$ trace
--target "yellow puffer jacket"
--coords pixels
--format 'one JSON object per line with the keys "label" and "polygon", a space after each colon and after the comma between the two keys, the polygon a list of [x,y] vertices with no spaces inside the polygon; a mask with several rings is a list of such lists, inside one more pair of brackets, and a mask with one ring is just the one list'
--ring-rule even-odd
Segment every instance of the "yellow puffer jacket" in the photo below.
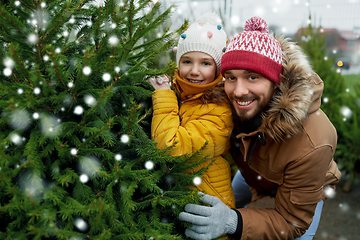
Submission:
{"label": "yellow puffer jacket", "polygon": [[[208,143],[206,148],[203,152],[203,156],[208,155],[217,158],[208,169],[202,178],[202,183],[196,187],[200,190],[217,197],[222,200],[225,204],[231,208],[235,208],[235,201],[233,191],[231,185],[231,174],[229,162],[221,156],[228,151],[230,144],[229,140],[233,125],[231,107],[224,103],[220,105],[213,103],[204,104],[199,98],[203,93],[198,94],[182,103],[179,110],[177,97],[174,91],[166,89],[157,89],[153,95],[153,116],[151,129],[152,133],[152,138],[158,143],[157,148],[164,149],[177,143],[171,153],[174,156],[193,153],[203,147],[206,141]],[[204,167],[208,165],[208,163],[204,163]]]}

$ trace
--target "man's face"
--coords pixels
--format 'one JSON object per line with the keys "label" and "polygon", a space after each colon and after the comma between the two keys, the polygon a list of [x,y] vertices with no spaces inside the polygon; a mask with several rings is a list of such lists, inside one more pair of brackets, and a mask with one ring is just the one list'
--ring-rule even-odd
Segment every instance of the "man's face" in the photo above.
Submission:
{"label": "man's face", "polygon": [[247,121],[253,119],[256,115],[260,113],[264,107],[268,104],[274,94],[277,87],[275,83],[266,78],[259,74],[251,71],[245,70],[228,70],[224,72],[225,84],[225,91],[232,104],[238,119],[242,121]]}

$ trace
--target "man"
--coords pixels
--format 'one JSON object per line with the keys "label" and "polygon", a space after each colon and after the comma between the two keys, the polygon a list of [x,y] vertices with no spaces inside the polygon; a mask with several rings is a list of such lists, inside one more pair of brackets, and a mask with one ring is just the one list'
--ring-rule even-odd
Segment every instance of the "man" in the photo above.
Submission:
{"label": "man", "polygon": [[[303,240],[312,238],[316,231],[321,215],[325,186],[332,186],[338,182],[341,175],[333,158],[336,147],[337,136],[336,131],[327,117],[320,108],[323,82],[313,71],[305,56],[297,45],[282,38],[276,39],[269,35],[266,22],[260,18],[254,17],[247,21],[244,30],[232,39],[222,59],[221,72],[225,79],[225,91],[232,104],[235,124],[232,141],[231,154],[240,171],[236,175],[233,180],[233,187],[238,209],[230,209],[215,197],[204,195],[202,201],[211,206],[203,206],[188,204],[179,216],[180,220],[194,224],[184,232],[189,237],[196,239],[212,239],[225,234],[235,239],[299,239]],[[266,209],[243,207],[250,199],[254,202],[266,196],[274,199],[274,206]]]}

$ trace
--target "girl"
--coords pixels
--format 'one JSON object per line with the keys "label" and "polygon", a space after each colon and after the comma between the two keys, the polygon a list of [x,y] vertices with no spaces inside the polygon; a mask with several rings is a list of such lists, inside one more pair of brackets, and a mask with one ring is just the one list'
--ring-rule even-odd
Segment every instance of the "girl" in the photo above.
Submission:
{"label": "girl", "polygon": [[[220,69],[221,58],[227,42],[226,34],[217,22],[220,18],[215,13],[207,13],[196,20],[180,37],[176,51],[176,60],[178,68],[174,73],[175,77],[173,83],[175,91],[171,90],[168,77],[163,77],[149,79],[155,90],[153,97],[153,116],[151,130],[153,139],[158,143],[157,148],[162,149],[175,145],[170,154],[175,155],[191,154],[203,147],[206,142],[206,148],[202,151],[202,155],[216,158],[202,177],[201,183],[196,186],[199,190],[219,198],[229,207],[234,208],[235,204],[234,196],[231,185],[231,172],[229,162],[223,158],[229,148],[229,139],[233,126],[231,109],[227,98],[219,84],[222,80]],[[178,100],[176,93],[180,95],[181,102],[179,107]],[[210,162],[205,162],[202,167],[206,167]]]}

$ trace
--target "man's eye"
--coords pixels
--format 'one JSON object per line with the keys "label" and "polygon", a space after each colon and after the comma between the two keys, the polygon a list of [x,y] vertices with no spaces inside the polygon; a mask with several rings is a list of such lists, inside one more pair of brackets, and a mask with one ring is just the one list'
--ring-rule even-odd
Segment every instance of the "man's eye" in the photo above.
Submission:
{"label": "man's eye", "polygon": [[258,76],[254,75],[249,77],[250,80],[254,80],[258,78]]}

